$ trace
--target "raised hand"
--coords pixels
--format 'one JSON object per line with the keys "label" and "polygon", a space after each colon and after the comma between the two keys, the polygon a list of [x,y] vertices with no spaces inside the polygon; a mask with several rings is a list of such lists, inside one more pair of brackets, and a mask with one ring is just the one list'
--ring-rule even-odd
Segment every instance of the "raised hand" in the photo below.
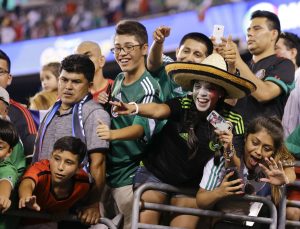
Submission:
{"label": "raised hand", "polygon": [[107,103],[109,98],[109,95],[105,92],[101,92],[98,96],[98,102],[103,105]]}
{"label": "raised hand", "polygon": [[114,112],[118,115],[129,115],[135,112],[136,108],[136,106],[132,104],[122,103],[124,102],[110,101],[112,102],[108,102],[113,106],[113,112]]}
{"label": "raised hand", "polygon": [[260,166],[267,177],[265,178],[261,178],[260,181],[265,182],[267,182],[271,184],[279,186],[279,185],[288,184],[289,182],[289,180],[284,171],[283,166],[281,161],[278,161],[278,163],[271,157],[270,159],[266,158],[265,159],[266,162],[268,167],[264,166],[263,164],[259,163],[259,167]]}
{"label": "raised hand", "polygon": [[233,74],[236,72],[236,62],[238,49],[236,45],[232,40],[232,36],[230,35],[227,40],[226,45],[224,49],[224,58],[228,65],[228,71]]}
{"label": "raised hand", "polygon": [[228,40],[224,37],[221,38],[222,42],[223,43],[217,44],[216,42],[216,38],[212,36],[210,38],[213,44],[214,49],[214,53],[218,53],[219,54],[224,58],[224,50],[226,46],[227,41]]}
{"label": "raised hand", "polygon": [[153,33],[153,39],[158,43],[163,43],[165,39],[166,36],[167,38],[170,34],[170,32],[171,28],[166,26],[159,26]]}
{"label": "raised hand", "polygon": [[23,208],[27,207],[28,208],[36,211],[40,211],[40,206],[37,204],[36,200],[36,196],[32,195],[34,196],[31,196],[20,198],[19,203],[19,208]]}
{"label": "raised hand", "polygon": [[225,131],[221,131],[217,129],[214,130],[214,131],[217,135],[219,140],[222,144],[225,150],[227,149],[228,150],[231,148],[232,144],[233,137],[232,130],[232,123],[228,121],[226,121],[231,127],[230,129]]}

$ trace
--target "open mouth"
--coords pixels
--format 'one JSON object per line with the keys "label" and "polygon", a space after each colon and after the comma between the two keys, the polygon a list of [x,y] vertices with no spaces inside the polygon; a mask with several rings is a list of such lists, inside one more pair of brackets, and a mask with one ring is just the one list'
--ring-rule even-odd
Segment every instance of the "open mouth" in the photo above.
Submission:
{"label": "open mouth", "polygon": [[255,157],[251,155],[250,154],[249,161],[250,165],[253,167],[257,166],[258,164],[261,160],[260,158]]}
{"label": "open mouth", "polygon": [[125,65],[129,63],[127,62],[131,61],[128,59],[122,58],[124,59],[119,59],[119,61],[120,63]]}
{"label": "open mouth", "polygon": [[197,101],[200,105],[205,105],[210,101],[208,99],[198,98]]}

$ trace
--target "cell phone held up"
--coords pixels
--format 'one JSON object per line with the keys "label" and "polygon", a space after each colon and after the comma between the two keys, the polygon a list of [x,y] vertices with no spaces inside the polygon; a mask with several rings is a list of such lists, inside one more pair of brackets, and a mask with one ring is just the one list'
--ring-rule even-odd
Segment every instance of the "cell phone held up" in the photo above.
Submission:
{"label": "cell phone held up", "polygon": [[213,33],[212,35],[215,39],[215,43],[217,44],[221,44],[222,42],[221,38],[224,36],[224,26],[222,25],[214,25],[213,29]]}
{"label": "cell phone held up", "polygon": [[223,117],[214,110],[207,116],[207,118],[208,122],[217,129],[221,131],[227,131],[232,129],[232,126],[227,122],[226,121]]}

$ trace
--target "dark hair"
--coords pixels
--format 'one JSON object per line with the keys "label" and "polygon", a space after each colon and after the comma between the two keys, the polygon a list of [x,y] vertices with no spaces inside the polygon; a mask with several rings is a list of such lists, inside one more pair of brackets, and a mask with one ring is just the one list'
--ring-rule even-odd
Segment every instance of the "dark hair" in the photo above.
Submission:
{"label": "dark hair", "polygon": [[[294,164],[295,159],[294,158],[288,151],[284,143],[284,136],[283,127],[280,120],[276,117],[275,116],[271,117],[258,117],[251,121],[248,126],[247,130],[246,137],[250,134],[253,134],[258,132],[264,130],[270,135],[273,140],[275,149],[274,148],[274,152],[272,156],[275,160],[276,162],[281,161],[282,164],[284,168],[287,167],[292,167]],[[281,197],[280,186],[272,185],[271,186],[272,198],[275,204],[278,205],[280,201]]]}
{"label": "dark hair", "polygon": [[279,150],[284,144],[284,134],[283,127],[281,122],[278,118],[274,116],[270,117],[265,117],[261,116],[256,118],[250,122],[247,128],[246,134],[246,138],[249,134],[253,134],[258,132],[264,130],[270,135],[273,140],[275,149],[275,152]]}
{"label": "dark hair", "polygon": [[71,136],[66,136],[59,139],[55,142],[53,147],[53,151],[58,150],[64,151],[68,151],[74,154],[74,155],[78,155],[79,159],[79,164],[82,162],[87,152],[87,149],[86,144],[81,141],[81,139]]}
{"label": "dark hair", "polygon": [[122,21],[121,21],[117,24],[115,29],[116,31],[116,35],[131,35],[135,37],[138,42],[142,45],[144,44],[148,44],[148,36],[146,28],[144,25],[137,21],[131,20],[124,20]]}
{"label": "dark hair", "polygon": [[265,18],[267,19],[267,23],[269,30],[273,30],[273,29],[278,31],[278,35],[276,41],[277,42],[281,33],[281,28],[280,21],[277,15],[269,11],[259,10],[255,11],[254,11],[251,16],[251,20],[253,20],[255,18]]}
{"label": "dark hair", "polygon": [[6,142],[12,149],[19,141],[19,139],[17,131],[11,122],[5,120],[0,118],[0,139]]}
{"label": "dark hair", "polygon": [[293,49],[294,47],[297,51],[296,60],[296,65],[299,66],[300,66],[300,39],[296,34],[288,32],[284,32],[280,34],[279,38],[285,39],[284,40],[284,45],[289,49]]}
{"label": "dark hair", "polygon": [[4,60],[5,61],[6,61],[8,69],[9,74],[10,73],[11,67],[11,63],[10,59],[6,53],[2,50],[0,48],[0,59]]}
{"label": "dark hair", "polygon": [[43,71],[47,71],[48,70],[57,78],[58,78],[60,74],[60,70],[61,64],[58,62],[52,62],[50,63],[49,63],[43,66],[42,69]]}
{"label": "dark hair", "polygon": [[180,45],[178,46],[182,46],[188,38],[189,39],[194,40],[202,43],[207,47],[207,51],[206,56],[208,56],[212,54],[213,52],[213,44],[211,40],[205,35],[201,33],[195,32],[191,32],[193,33],[189,33],[183,36],[180,42]]}
{"label": "dark hair", "polygon": [[63,59],[63,60],[61,63],[61,67],[60,71],[64,70],[70,73],[82,73],[88,81],[88,82],[92,82],[94,77],[95,69],[93,62],[91,61],[87,55],[77,54],[72,54]]}
{"label": "dark hair", "polygon": [[[198,128],[199,128],[200,120],[206,119],[208,112],[200,113],[199,112],[195,106],[196,106],[194,102],[192,97],[191,99],[189,95],[181,100],[181,104],[183,101],[185,104],[190,103],[189,107],[190,106],[194,106],[194,109],[185,109],[184,112],[184,127],[188,132],[188,138],[187,143],[189,150],[189,159],[192,159],[197,153],[201,139],[199,139],[196,133]],[[219,112],[220,111],[224,109],[224,105],[225,105],[224,101],[225,97],[224,96],[220,98],[219,98],[214,109]],[[209,128],[210,134],[209,132],[209,137],[211,141],[217,142],[217,137],[213,129]],[[215,158],[214,162],[216,165],[219,164],[219,160],[221,156],[217,150],[215,153],[214,158]],[[221,86],[220,89],[224,90]]]}

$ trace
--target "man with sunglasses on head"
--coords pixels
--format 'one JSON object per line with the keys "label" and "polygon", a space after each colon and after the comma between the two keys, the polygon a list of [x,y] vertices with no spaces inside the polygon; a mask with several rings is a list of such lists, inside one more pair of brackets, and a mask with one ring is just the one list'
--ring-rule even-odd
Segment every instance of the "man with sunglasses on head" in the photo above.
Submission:
{"label": "man with sunglasses on head", "polygon": [[[133,196],[132,186],[135,173],[143,156],[143,149],[150,138],[155,127],[155,120],[137,116],[136,113],[129,116],[117,116],[113,111],[113,106],[111,112],[112,119],[111,122],[111,129],[106,125],[99,124],[97,133],[99,137],[104,140],[111,140],[111,151],[107,156],[107,183],[112,189],[112,194],[120,212],[124,215],[124,228],[131,228],[131,215]],[[145,59],[148,49],[148,37],[146,29],[142,24],[136,21],[126,20],[118,23],[116,27],[116,31],[114,39],[114,46],[111,50],[114,54],[116,60],[122,71],[116,78],[112,89],[111,100],[137,104],[141,103],[160,102],[160,88],[157,82],[146,69],[145,64]],[[108,102],[108,96],[105,101]]]}

